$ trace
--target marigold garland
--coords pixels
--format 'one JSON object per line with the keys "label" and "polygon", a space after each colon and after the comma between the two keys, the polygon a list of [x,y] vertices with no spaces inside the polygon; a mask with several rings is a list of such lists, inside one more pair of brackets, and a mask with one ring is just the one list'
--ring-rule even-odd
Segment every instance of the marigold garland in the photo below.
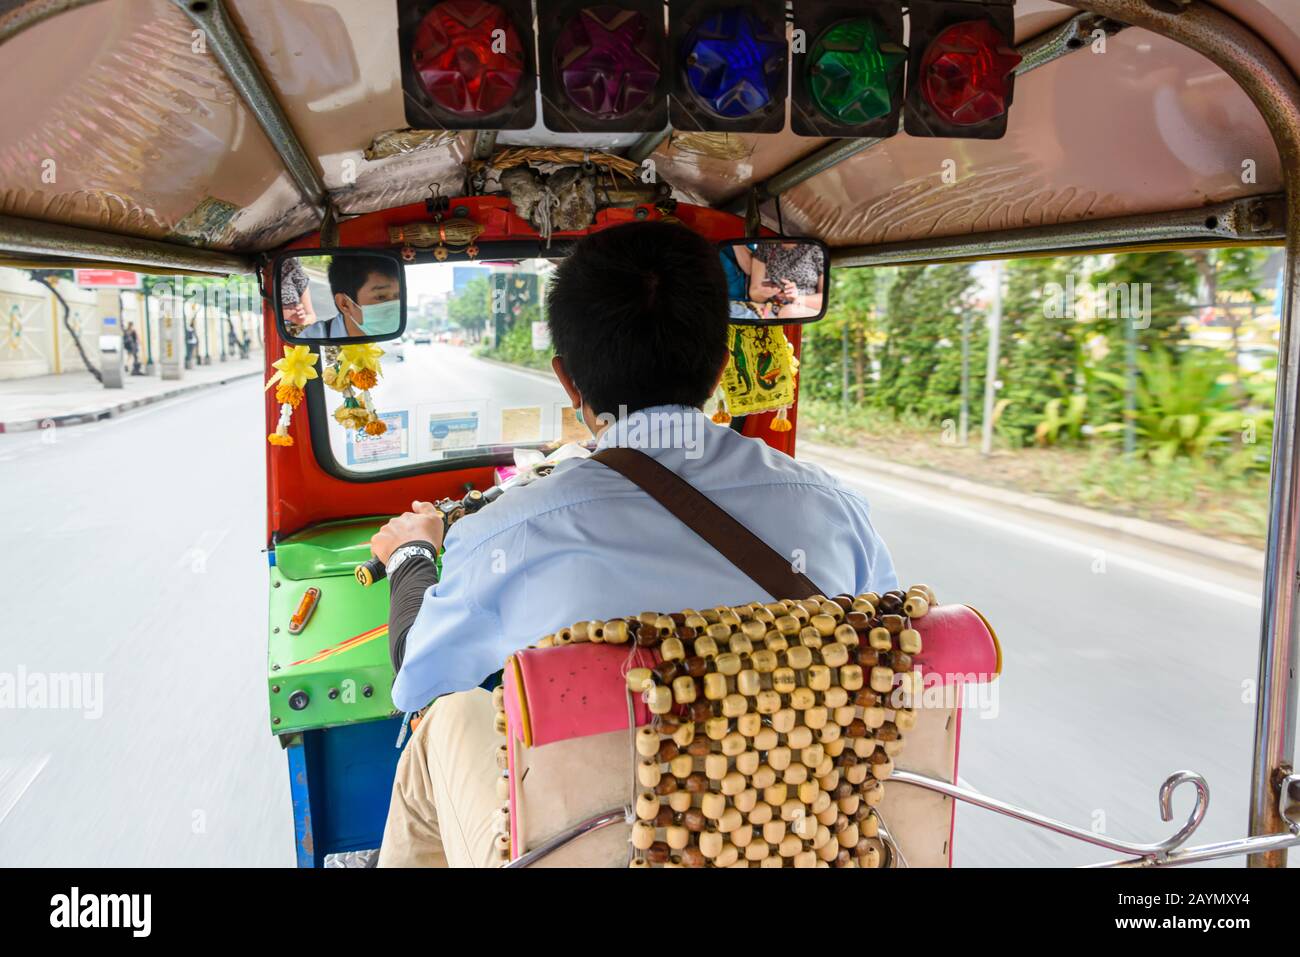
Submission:
{"label": "marigold garland", "polygon": [[347,430],[363,430],[366,434],[374,436],[382,434],[388,430],[375,410],[370,392],[382,374],[381,357],[385,354],[381,347],[371,343],[339,347],[333,363],[324,370],[323,383],[344,396],[344,404],[334,411],[334,418]]}
{"label": "marigold garland", "polygon": [[271,364],[276,370],[266,384],[264,392],[275,386],[275,398],[280,404],[280,412],[276,430],[268,436],[268,442],[274,446],[285,447],[293,445],[293,439],[288,433],[292,412],[302,401],[306,382],[319,376],[315,368],[317,357],[308,346],[284,346],[284,357]]}

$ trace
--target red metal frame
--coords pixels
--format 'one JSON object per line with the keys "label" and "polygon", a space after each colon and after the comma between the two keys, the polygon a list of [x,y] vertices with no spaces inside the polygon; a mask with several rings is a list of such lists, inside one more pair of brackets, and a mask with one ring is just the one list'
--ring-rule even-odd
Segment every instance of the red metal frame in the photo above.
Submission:
{"label": "red metal frame", "polygon": [[[462,493],[466,482],[484,490],[493,483],[492,467],[483,466],[436,472],[382,481],[352,482],[330,475],[321,468],[312,452],[307,406],[304,402],[295,412],[289,431],[295,443],[288,447],[267,446],[267,539],[278,533],[281,537],[321,521],[402,512],[416,499],[431,500]],[[339,225],[338,247],[394,247],[388,237],[388,227],[430,221],[425,206],[421,203],[363,215]],[[473,197],[452,200],[452,207],[464,207],[470,219],[486,227],[480,242],[538,239],[532,226],[516,215],[507,197]],[[737,216],[709,208],[678,203],[672,217],[712,241],[743,237],[745,223]],[[769,427],[775,412],[748,416],[744,423],[744,434],[761,438],[772,447],[793,456],[797,429],[797,398],[787,415],[792,429],[777,433]],[[585,230],[555,233],[557,238],[575,238],[623,223],[666,218],[655,207],[647,205],[629,209],[609,209],[598,213],[594,225]],[[270,364],[283,355],[284,341],[279,337],[272,300],[264,300],[265,357],[267,378],[274,372]],[[273,392],[265,393],[265,432],[274,432],[280,414]],[[305,236],[284,248],[319,248],[319,233]],[[800,326],[784,327],[796,356],[800,355]],[[263,269],[263,289],[274,288],[269,267]]]}

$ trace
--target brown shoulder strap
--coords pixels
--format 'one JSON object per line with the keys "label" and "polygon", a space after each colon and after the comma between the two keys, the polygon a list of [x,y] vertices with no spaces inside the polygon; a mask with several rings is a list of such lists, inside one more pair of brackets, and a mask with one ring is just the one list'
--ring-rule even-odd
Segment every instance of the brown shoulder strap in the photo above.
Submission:
{"label": "brown shoulder strap", "polygon": [[794,571],[790,562],[720,507],[671,470],[639,450],[622,447],[610,447],[594,453],[591,458],[618,472],[641,488],[774,598],[800,599],[821,593],[815,584],[803,574]]}

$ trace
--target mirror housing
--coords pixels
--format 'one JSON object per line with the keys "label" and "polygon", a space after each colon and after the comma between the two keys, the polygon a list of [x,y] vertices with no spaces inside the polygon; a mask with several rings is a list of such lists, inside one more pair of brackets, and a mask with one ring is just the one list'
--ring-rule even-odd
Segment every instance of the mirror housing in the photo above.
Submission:
{"label": "mirror housing", "polygon": [[279,253],[272,262],[274,303],[280,335],[287,343],[306,345],[342,345],[386,341],[398,338],[405,332],[407,320],[404,264],[398,255],[388,250],[364,249],[298,249]]}
{"label": "mirror housing", "polygon": [[830,279],[829,268],[830,262],[829,249],[818,239],[777,236],[726,240],[718,243],[719,254],[728,279],[731,322],[736,325],[800,325],[817,321],[825,315],[829,301]]}

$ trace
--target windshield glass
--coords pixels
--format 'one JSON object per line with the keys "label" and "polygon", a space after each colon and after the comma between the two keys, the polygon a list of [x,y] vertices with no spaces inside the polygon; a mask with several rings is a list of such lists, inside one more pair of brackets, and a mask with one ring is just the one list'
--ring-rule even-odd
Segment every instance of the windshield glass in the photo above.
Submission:
{"label": "windshield glass", "polygon": [[408,325],[402,339],[379,343],[381,368],[369,397],[384,431],[348,428],[340,421],[345,402],[337,391],[326,390],[330,448],[338,465],[348,471],[371,473],[414,465],[480,458],[521,448],[591,441],[590,432],[582,425],[550,370],[552,352],[544,317],[545,288],[555,263],[541,258],[513,262],[441,262],[406,266]]}

